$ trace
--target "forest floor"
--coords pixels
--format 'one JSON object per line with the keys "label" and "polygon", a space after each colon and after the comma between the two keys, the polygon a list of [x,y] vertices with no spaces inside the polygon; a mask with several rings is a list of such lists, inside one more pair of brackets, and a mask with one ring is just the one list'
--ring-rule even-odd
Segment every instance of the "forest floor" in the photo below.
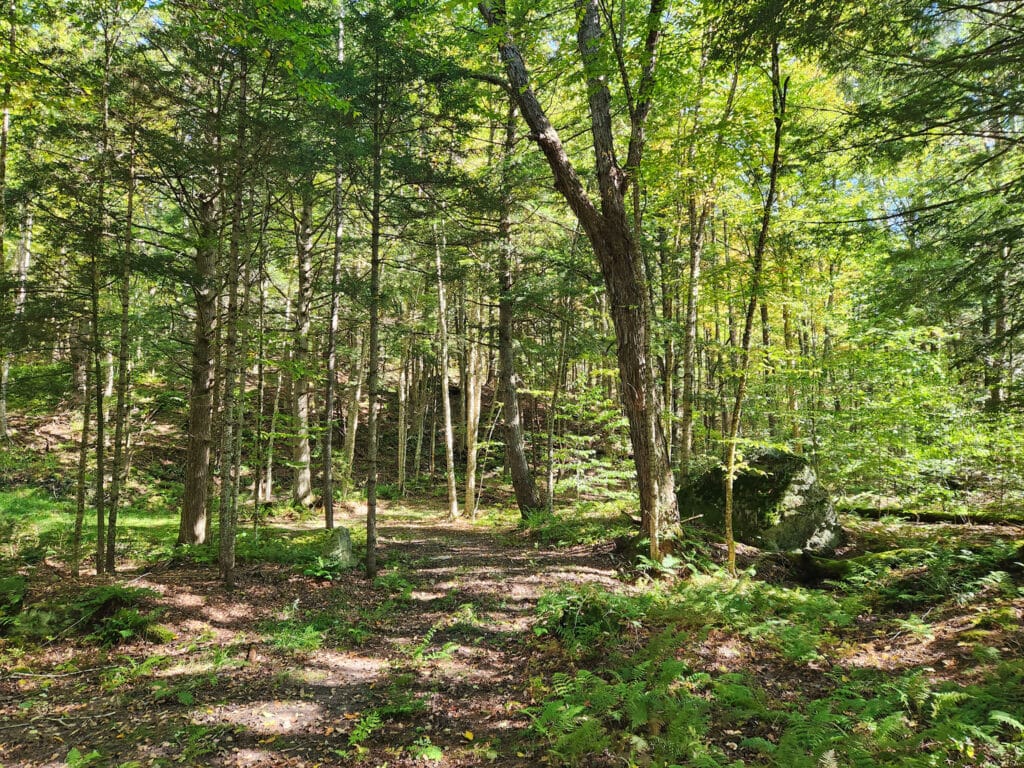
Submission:
{"label": "forest floor", "polygon": [[[537,648],[531,629],[537,600],[544,591],[571,584],[592,583],[619,590],[629,588],[617,579],[610,545],[537,548],[519,532],[457,521],[444,522],[407,510],[398,516],[385,513],[380,542],[384,568],[372,583],[354,568],[328,581],[300,574],[286,564],[262,563],[239,568],[236,588],[228,592],[218,580],[215,566],[168,561],[143,571],[119,573],[117,581],[156,592],[161,624],[173,629],[174,639],[160,644],[135,639],[108,651],[62,639],[49,643],[7,665],[0,690],[0,765],[9,766],[113,765],[326,766],[365,760],[367,765],[407,766],[435,762],[447,766],[535,764],[531,746],[524,740],[531,683],[550,658]],[[338,521],[342,526],[361,526],[363,516],[351,513]],[[54,574],[50,597],[70,587]]]}
{"label": "forest floor", "polygon": [[[368,581],[359,569],[333,570],[318,557],[326,539],[316,520],[271,520],[258,538],[242,534],[237,586],[229,591],[199,554],[142,557],[113,577],[69,580],[66,566],[46,552],[24,569],[30,589],[18,621],[29,628],[109,585],[149,591],[111,600],[92,629],[62,625],[35,643],[0,638],[0,765],[5,768],[177,766],[441,766],[624,765],[618,754],[661,750],[665,764],[679,764],[684,747],[659,737],[660,730],[691,733],[687,754],[706,756],[701,765],[818,766],[823,755],[876,754],[880,761],[940,748],[963,765],[1016,765],[1024,716],[1024,593],[1019,573],[999,571],[998,559],[1019,545],[1019,527],[848,520],[851,557],[866,552],[897,553],[844,584],[802,588],[780,561],[753,550],[740,552],[748,576],[735,582],[714,568],[719,545],[694,543],[707,558],[682,581],[640,581],[634,566],[618,560],[611,539],[617,514],[552,517],[549,529],[521,530],[511,510],[476,521],[443,521],[436,500],[382,504],[379,576]],[[172,518],[125,517],[133,541],[173,539]],[[646,678],[645,711],[625,717],[625,699],[603,713],[594,695],[620,696]],[[359,539],[365,516],[357,505],[347,505],[338,518]],[[649,670],[676,669],[663,692]],[[34,496],[20,495],[16,502],[27,511]]]}

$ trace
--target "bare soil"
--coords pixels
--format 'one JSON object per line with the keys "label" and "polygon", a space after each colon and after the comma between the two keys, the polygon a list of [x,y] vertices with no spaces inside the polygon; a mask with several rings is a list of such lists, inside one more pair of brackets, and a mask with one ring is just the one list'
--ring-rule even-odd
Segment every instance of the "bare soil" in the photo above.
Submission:
{"label": "bare soil", "polygon": [[[233,592],[220,585],[215,568],[187,564],[118,575],[118,581],[160,592],[161,623],[176,632],[172,643],[158,644],[137,640],[106,652],[82,642],[58,641],[6,664],[0,686],[0,766],[24,768],[65,765],[73,747],[83,757],[98,752],[88,765],[321,766],[370,765],[407,766],[428,764],[413,742],[441,748],[440,766],[527,766],[539,761],[524,738],[532,679],[552,660],[531,632],[536,601],[543,591],[568,583],[592,582],[620,588],[610,546],[550,550],[538,548],[518,532],[477,526],[464,521],[426,522],[414,517],[391,519],[384,513],[380,552],[388,565],[376,585],[354,569],[329,582],[297,574],[293,567],[265,564],[242,567]],[[312,615],[337,624],[318,650],[298,651],[277,647],[273,628],[290,617],[300,624]],[[350,734],[375,711],[385,716],[359,749],[350,745]],[[340,525],[361,526],[361,516],[349,516]],[[50,590],[70,587],[54,578]]]}

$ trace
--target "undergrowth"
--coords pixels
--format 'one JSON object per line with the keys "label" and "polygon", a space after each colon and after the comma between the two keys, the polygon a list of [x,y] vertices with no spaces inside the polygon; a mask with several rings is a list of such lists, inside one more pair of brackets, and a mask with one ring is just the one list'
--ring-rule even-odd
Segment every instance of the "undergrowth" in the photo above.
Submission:
{"label": "undergrowth", "polygon": [[[1018,631],[1022,591],[1013,562],[1019,552],[1012,542],[967,549],[937,541],[905,552],[903,559],[869,558],[846,578],[816,589],[768,584],[747,576],[734,580],[719,572],[699,573],[678,584],[658,583],[637,594],[615,593],[592,586],[567,587],[544,595],[537,608],[536,635],[557,640],[569,661],[587,667],[535,680],[531,727],[555,764],[715,768],[762,765],[780,768],[918,768],[954,765],[1005,768],[1024,764],[1024,661],[1009,658],[993,639]],[[975,672],[949,681],[924,664],[862,669],[837,663],[858,640],[861,621],[877,610],[890,612],[869,625],[925,643],[936,635],[928,616],[944,606],[950,612],[971,612],[973,630],[961,633],[961,645],[974,647]],[[928,611],[896,615],[895,608],[927,605]],[[768,669],[784,669],[786,677],[778,681]]]}
{"label": "undergrowth", "polygon": [[70,600],[65,597],[49,599],[25,606],[20,612],[6,618],[2,626],[13,638],[27,642],[45,642],[61,637],[79,637],[102,646],[112,646],[136,639],[144,639],[156,642],[167,642],[174,637],[171,631],[158,623],[159,611],[150,607],[150,601],[158,595],[153,590],[108,585],[88,588],[77,594]]}

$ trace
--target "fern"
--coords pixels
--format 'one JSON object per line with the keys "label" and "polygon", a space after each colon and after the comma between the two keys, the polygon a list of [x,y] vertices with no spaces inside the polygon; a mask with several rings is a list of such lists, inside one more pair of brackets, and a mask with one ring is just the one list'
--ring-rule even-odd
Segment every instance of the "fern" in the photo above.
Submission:
{"label": "fern", "polygon": [[1007,713],[1000,710],[994,710],[989,713],[989,719],[996,723],[1008,725],[1019,733],[1024,733],[1024,723],[1015,717]]}

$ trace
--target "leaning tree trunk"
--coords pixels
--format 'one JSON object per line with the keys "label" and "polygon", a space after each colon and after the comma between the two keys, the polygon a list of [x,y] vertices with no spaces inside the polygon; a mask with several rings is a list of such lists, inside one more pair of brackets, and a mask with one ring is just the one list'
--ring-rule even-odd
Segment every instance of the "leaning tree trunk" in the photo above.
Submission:
{"label": "leaning tree trunk", "polygon": [[634,455],[641,510],[641,526],[649,538],[651,558],[661,559],[661,538],[679,528],[679,514],[661,417],[660,399],[652,363],[649,298],[642,259],[627,216],[625,196],[631,177],[639,168],[645,141],[645,123],[650,110],[657,50],[666,0],[652,0],[647,17],[647,34],[640,55],[642,73],[629,109],[631,130],[626,165],[617,164],[612,128],[612,95],[605,76],[600,0],[578,0],[579,22],[577,41],[586,74],[592,139],[600,198],[598,204],[589,196],[556,130],[534,92],[524,60],[505,26],[504,12],[483,0],[478,7],[488,25],[499,30],[498,47],[514,97],[553,173],[555,185],[570,206],[591,243],[602,272],[616,334],[620,384]]}
{"label": "leaning tree trunk", "polygon": [[215,380],[215,358],[214,351],[217,311],[216,276],[217,248],[217,207],[215,197],[200,199],[197,223],[199,227],[195,258],[194,291],[196,299],[195,333],[192,355],[192,370],[190,390],[187,449],[185,464],[185,484],[178,540],[179,544],[203,544],[206,539],[208,479],[210,465],[213,395]]}

